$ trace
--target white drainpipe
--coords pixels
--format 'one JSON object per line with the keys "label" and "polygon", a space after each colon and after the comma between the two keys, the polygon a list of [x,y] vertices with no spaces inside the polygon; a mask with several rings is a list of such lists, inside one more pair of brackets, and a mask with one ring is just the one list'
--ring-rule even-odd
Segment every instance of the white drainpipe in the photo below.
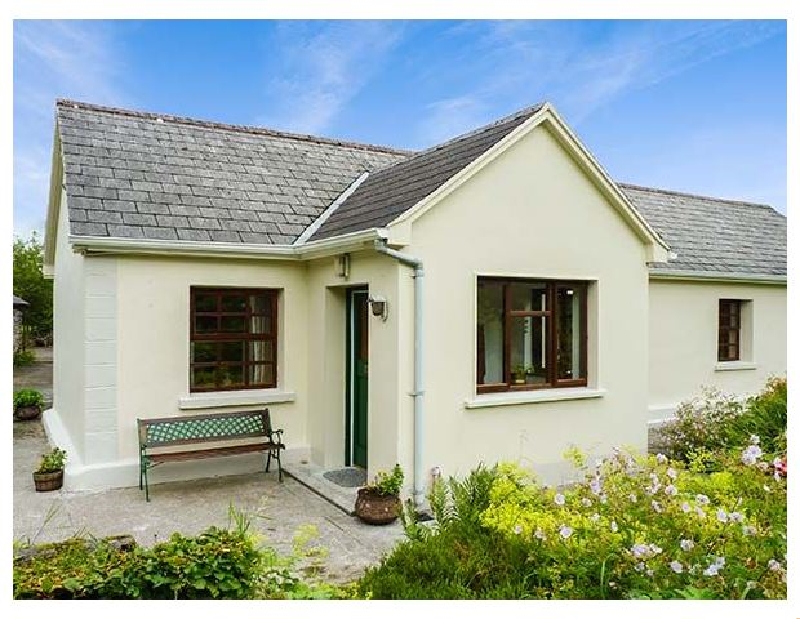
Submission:
{"label": "white drainpipe", "polygon": [[375,241],[375,248],[377,252],[393,258],[407,266],[413,267],[415,305],[414,312],[414,386],[411,394],[414,400],[413,485],[413,500],[416,507],[421,506],[424,494],[422,467],[422,446],[423,424],[422,420],[423,406],[423,357],[422,353],[423,333],[423,314],[422,309],[423,291],[422,280],[424,275],[422,260],[388,248],[384,241]]}

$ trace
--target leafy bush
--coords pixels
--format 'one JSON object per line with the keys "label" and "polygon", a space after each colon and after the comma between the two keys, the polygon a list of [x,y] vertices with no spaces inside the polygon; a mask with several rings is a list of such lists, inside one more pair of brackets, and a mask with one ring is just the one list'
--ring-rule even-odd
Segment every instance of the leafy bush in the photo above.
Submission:
{"label": "leafy bush", "polygon": [[[465,502],[445,501],[446,509],[438,508],[437,523],[429,533],[416,535],[398,546],[380,565],[368,571],[359,583],[359,594],[385,599],[454,598],[622,599],[639,598],[784,598],[786,594],[786,481],[781,469],[762,461],[756,441],[737,454],[719,459],[724,469],[708,475],[661,456],[645,457],[619,451],[589,471],[579,454],[574,454],[574,464],[585,469],[585,480],[566,489],[556,490],[539,485],[531,474],[515,465],[502,464],[494,472],[487,500],[482,490],[474,493],[480,523],[475,527],[474,512]],[[470,481],[448,483],[466,497],[465,487],[483,488],[485,471],[474,471]],[[454,515],[465,507],[466,518]],[[430,504],[440,503],[433,493]]]}
{"label": "leafy bush", "polygon": [[29,406],[35,406],[42,407],[44,404],[44,398],[42,393],[34,389],[22,389],[15,392],[13,398],[13,404],[14,408]]}
{"label": "leafy bush", "polygon": [[723,395],[716,391],[707,390],[701,398],[681,404],[676,412],[676,419],[664,425],[659,431],[665,440],[669,455],[687,462],[701,453],[706,455],[710,468],[718,466],[709,452],[727,452],[747,445],[752,435],[760,436],[762,449],[768,454],[785,453],[786,445],[785,437],[787,418],[787,380],[775,378],[769,380],[761,393],[741,404],[732,397]]}
{"label": "leafy bush", "polygon": [[42,455],[40,461],[38,468],[36,470],[37,473],[44,473],[55,472],[63,469],[66,458],[66,451],[59,448],[55,448],[48,453]]}
{"label": "leafy bush", "polygon": [[384,471],[379,471],[374,479],[373,483],[367,485],[366,488],[371,491],[384,496],[398,496],[403,486],[404,476],[403,472],[399,464],[396,464],[390,474]]}
{"label": "leafy bush", "polygon": [[27,350],[20,350],[14,352],[13,357],[13,367],[22,367],[29,366],[35,363],[36,358],[34,352]]}

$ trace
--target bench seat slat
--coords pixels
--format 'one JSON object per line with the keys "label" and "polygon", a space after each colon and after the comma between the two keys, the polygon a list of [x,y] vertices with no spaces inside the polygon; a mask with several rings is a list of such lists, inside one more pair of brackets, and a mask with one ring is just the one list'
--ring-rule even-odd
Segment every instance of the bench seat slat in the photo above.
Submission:
{"label": "bench seat slat", "polygon": [[[154,464],[164,462],[189,460],[227,455],[232,455],[273,450],[279,448],[277,444],[273,443],[257,443],[259,444],[236,445],[209,449],[191,450],[177,452],[150,454],[147,455],[148,460]],[[281,448],[285,447],[281,444]]]}

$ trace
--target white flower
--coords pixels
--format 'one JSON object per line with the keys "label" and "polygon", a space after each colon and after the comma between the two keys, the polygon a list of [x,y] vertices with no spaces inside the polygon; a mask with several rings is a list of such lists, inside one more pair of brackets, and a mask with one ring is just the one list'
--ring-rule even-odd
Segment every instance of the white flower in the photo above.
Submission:
{"label": "white flower", "polygon": [[520,535],[522,532],[522,527],[520,524],[516,524],[514,528],[514,532],[516,535]]}
{"label": "white flower", "polygon": [[773,475],[773,476],[776,481],[780,481],[781,477],[779,470],[776,469]]}
{"label": "white flower", "polygon": [[666,495],[670,496],[674,496],[678,493],[676,486],[672,485],[674,484],[670,484],[666,486],[664,491]]}
{"label": "white flower", "polygon": [[769,486],[768,485],[764,485],[763,488],[764,491],[768,493],[769,492],[771,492],[771,490]]}
{"label": "white flower", "polygon": [[546,535],[544,533],[540,527],[538,527],[535,532],[534,535],[536,538],[543,541],[547,539]]}
{"label": "white flower", "polygon": [[640,558],[649,556],[650,548],[645,544],[637,543],[631,547],[630,551],[635,558]]}
{"label": "white flower", "polygon": [[706,505],[710,503],[709,499],[706,495],[702,494],[697,494],[695,498],[699,505]]}
{"label": "white flower", "polygon": [[768,568],[772,571],[778,571],[782,570],[782,567],[780,562],[774,559],[770,559],[768,563]]}
{"label": "white flower", "polygon": [[757,435],[751,435],[750,438],[750,442],[752,445],[756,445],[760,444],[760,437]]}
{"label": "white flower", "polygon": [[646,575],[649,577],[651,577],[654,575],[654,571],[651,569],[647,569],[646,571]]}
{"label": "white flower", "polygon": [[590,488],[593,494],[598,495],[601,493],[602,488],[600,479],[594,478],[590,483]]}
{"label": "white flower", "polygon": [[657,501],[653,500],[651,503],[652,508],[658,513],[660,513],[663,511],[660,505]]}
{"label": "white flower", "polygon": [[699,518],[703,519],[707,516],[704,510],[698,506],[695,509],[696,514]]}
{"label": "white flower", "polygon": [[717,575],[719,571],[719,567],[716,563],[712,564],[707,568],[703,571],[703,574],[707,576],[715,576]]}
{"label": "white flower", "polygon": [[645,570],[645,566],[644,562],[640,562],[635,566],[635,570],[639,572],[641,572]]}
{"label": "white flower", "polygon": [[741,523],[744,519],[743,515],[739,512],[735,511],[728,513],[728,518],[730,522],[737,523]]}
{"label": "white flower", "polygon": [[746,536],[751,536],[756,534],[756,529],[754,526],[750,525],[743,525],[742,530],[743,534]]}
{"label": "white flower", "polygon": [[593,515],[588,518],[594,523],[595,523],[600,519],[600,515],[598,513],[594,513]]}
{"label": "white flower", "polygon": [[573,533],[573,528],[566,525],[561,525],[559,529],[559,533],[562,538],[564,539],[568,539]]}
{"label": "white flower", "polygon": [[611,529],[614,533],[618,532],[618,526],[616,522],[612,520],[611,525]]}
{"label": "white flower", "polygon": [[762,452],[761,448],[756,444],[750,444],[742,453],[742,461],[748,465],[752,465],[756,463],[761,456]]}
{"label": "white flower", "polygon": [[687,552],[694,548],[694,544],[693,540],[687,539],[681,539],[680,544],[680,546],[683,551],[687,551]]}
{"label": "white flower", "polygon": [[662,552],[662,548],[652,543],[649,546],[650,552],[654,555],[659,554]]}
{"label": "white flower", "polygon": [[592,501],[589,499],[585,497],[583,498],[582,498],[581,502],[584,507],[589,507],[592,505]]}
{"label": "white flower", "polygon": [[684,513],[687,513],[691,511],[691,507],[688,502],[684,502],[681,504],[681,508]]}
{"label": "white flower", "polygon": [[677,574],[681,574],[683,571],[683,567],[682,565],[679,561],[675,560],[671,562],[670,562],[669,566],[672,570],[673,572]]}
{"label": "white flower", "polygon": [[668,458],[664,454],[660,453],[656,454],[656,459],[659,464],[663,464],[667,462]]}
{"label": "white flower", "polygon": [[599,469],[600,468],[602,467],[603,461],[604,460],[597,458],[599,459],[595,459],[595,468]]}
{"label": "white flower", "polygon": [[637,501],[637,497],[635,493],[630,493],[629,495],[629,499],[632,503],[636,503]]}
{"label": "white flower", "polygon": [[716,513],[716,517],[718,521],[724,523],[728,521],[728,515],[723,508],[719,508]]}
{"label": "white flower", "polygon": [[721,568],[725,565],[725,558],[723,557],[715,557],[714,564]]}
{"label": "white flower", "polygon": [[554,500],[556,505],[563,506],[565,503],[565,497],[564,495],[559,493],[555,495]]}
{"label": "white flower", "polygon": [[599,500],[601,504],[605,504],[607,501],[607,497],[605,494],[601,494],[599,498]]}
{"label": "white flower", "polygon": [[674,480],[677,476],[677,472],[673,467],[669,467],[666,472],[666,475],[670,478]]}

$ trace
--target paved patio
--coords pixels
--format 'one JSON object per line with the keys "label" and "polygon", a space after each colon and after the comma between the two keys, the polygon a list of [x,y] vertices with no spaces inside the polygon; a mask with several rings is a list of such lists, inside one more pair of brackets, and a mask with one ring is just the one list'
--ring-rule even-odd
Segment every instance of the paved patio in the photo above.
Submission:
{"label": "paved patio", "polygon": [[36,494],[31,475],[41,454],[49,447],[40,421],[14,422],[14,486],[13,529],[14,539],[36,542],[57,541],[76,534],[103,536],[130,533],[140,544],[149,545],[166,539],[174,532],[195,534],[212,525],[227,526],[229,505],[252,516],[252,526],[264,536],[264,542],[282,553],[290,553],[292,536],[301,525],[317,526],[320,535],[313,544],[327,549],[325,578],[332,581],[345,582],[357,578],[369,564],[373,564],[404,535],[400,523],[384,527],[374,527],[362,524],[287,475],[283,484],[278,483],[276,473],[260,473],[151,485],[151,502],[147,504],[138,487],[87,493],[58,491]]}

